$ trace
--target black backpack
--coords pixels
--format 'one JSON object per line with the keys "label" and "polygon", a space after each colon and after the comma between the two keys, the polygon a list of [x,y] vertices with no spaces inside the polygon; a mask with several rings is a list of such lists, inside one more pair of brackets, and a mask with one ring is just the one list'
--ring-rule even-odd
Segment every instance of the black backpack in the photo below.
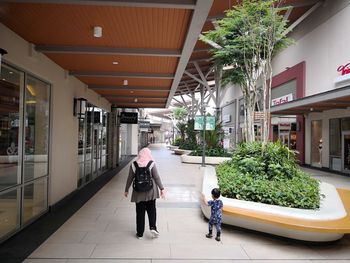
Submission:
{"label": "black backpack", "polygon": [[138,192],[146,192],[152,189],[153,188],[153,184],[150,167],[152,163],[150,160],[146,167],[139,167],[136,161],[133,162],[133,163],[136,169],[135,172],[135,177],[133,183],[133,189]]}

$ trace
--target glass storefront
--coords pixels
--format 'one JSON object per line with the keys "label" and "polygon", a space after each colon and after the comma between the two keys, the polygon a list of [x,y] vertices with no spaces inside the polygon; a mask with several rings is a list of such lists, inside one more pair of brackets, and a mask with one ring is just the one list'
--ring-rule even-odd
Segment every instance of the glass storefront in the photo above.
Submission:
{"label": "glass storefront", "polygon": [[18,70],[6,64],[2,64],[0,80],[0,240],[18,230],[48,209],[48,165],[50,118],[50,85],[26,72]]}
{"label": "glass storefront", "polygon": [[322,120],[314,120],[312,121],[311,122],[311,165],[316,166],[322,167],[322,156],[323,148],[322,129]]}
{"label": "glass storefront", "polygon": [[335,119],[330,119],[329,122],[330,131],[329,134],[329,140],[330,150],[329,154],[330,160],[330,169],[347,173],[350,173],[350,118],[337,118]]}
{"label": "glass storefront", "polygon": [[87,110],[84,118],[79,118],[78,151],[78,187],[81,187],[97,177],[108,169],[108,146],[107,144],[108,140],[107,136],[108,124],[108,113],[105,111],[88,103],[86,109]]}

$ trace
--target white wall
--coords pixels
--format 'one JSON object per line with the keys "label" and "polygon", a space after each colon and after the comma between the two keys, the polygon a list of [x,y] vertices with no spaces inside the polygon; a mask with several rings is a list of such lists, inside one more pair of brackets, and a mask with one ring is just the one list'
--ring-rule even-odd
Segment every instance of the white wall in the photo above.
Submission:
{"label": "white wall", "polygon": [[0,23],[0,46],[8,51],[8,55],[4,56],[4,60],[31,73],[52,84],[51,95],[51,131],[50,178],[49,203],[54,204],[71,192],[76,189],[77,183],[77,160],[78,156],[77,152],[78,138],[78,123],[77,118],[73,116],[73,97],[84,97],[90,102],[110,112],[110,104],[104,99],[99,97],[94,91],[87,89],[83,83],[74,77],[66,75],[64,70],[44,55],[36,52],[31,56],[29,43],[14,33],[9,29]]}
{"label": "white wall", "polygon": [[306,61],[306,88],[305,95],[308,96],[318,93],[327,91],[335,88],[334,80],[339,74],[336,69],[341,65],[344,65],[350,62],[350,50],[349,46],[350,40],[350,29],[348,25],[350,24],[350,0],[336,0],[332,1],[327,1],[327,4],[320,7],[308,18],[297,27],[291,35],[292,38],[296,39],[296,43],[280,53],[273,61],[273,69],[274,75],[285,71],[286,67],[291,67],[303,61]]}

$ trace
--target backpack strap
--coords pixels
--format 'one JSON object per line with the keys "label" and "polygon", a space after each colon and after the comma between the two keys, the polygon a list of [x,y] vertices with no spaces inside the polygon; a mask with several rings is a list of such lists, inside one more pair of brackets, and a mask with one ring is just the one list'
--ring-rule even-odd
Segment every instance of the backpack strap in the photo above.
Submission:
{"label": "backpack strap", "polygon": [[136,173],[136,170],[140,168],[139,167],[136,161],[135,160],[132,164],[132,166],[131,166],[134,173]]}
{"label": "backpack strap", "polygon": [[152,164],[153,164],[153,163],[152,159],[151,161],[149,161],[146,167],[148,169],[150,169]]}

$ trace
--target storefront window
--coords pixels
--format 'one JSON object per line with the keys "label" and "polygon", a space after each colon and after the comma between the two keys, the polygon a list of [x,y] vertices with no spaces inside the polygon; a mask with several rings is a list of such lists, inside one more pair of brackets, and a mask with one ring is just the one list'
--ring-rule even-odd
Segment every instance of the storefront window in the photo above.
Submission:
{"label": "storefront window", "polygon": [[315,120],[311,122],[311,161],[312,165],[317,166],[321,166],[322,164],[322,154],[323,148],[322,129],[322,120]]}
{"label": "storefront window", "polygon": [[49,139],[50,109],[50,85],[36,78],[25,72],[20,71],[3,63],[1,67],[0,86],[0,205],[0,239],[12,234],[15,231],[21,228],[27,223],[47,210],[48,206],[47,195]]}
{"label": "storefront window", "polygon": [[23,216],[23,222],[25,223],[29,221],[34,217],[46,210],[47,206],[47,177],[45,177],[39,180],[35,180],[34,182],[24,186],[23,212],[22,214]]}
{"label": "storefront window", "polygon": [[19,156],[21,141],[21,133],[20,103],[21,105],[20,89],[24,83],[24,74],[8,66],[3,65],[1,70],[0,85],[0,175],[1,173],[0,182],[0,190],[16,185],[21,183],[21,177],[20,154]]}
{"label": "storefront window", "polygon": [[48,174],[48,151],[49,129],[49,85],[33,77],[28,76],[24,95],[25,105],[24,109],[25,111],[25,147],[24,170],[24,178],[25,182]]}

